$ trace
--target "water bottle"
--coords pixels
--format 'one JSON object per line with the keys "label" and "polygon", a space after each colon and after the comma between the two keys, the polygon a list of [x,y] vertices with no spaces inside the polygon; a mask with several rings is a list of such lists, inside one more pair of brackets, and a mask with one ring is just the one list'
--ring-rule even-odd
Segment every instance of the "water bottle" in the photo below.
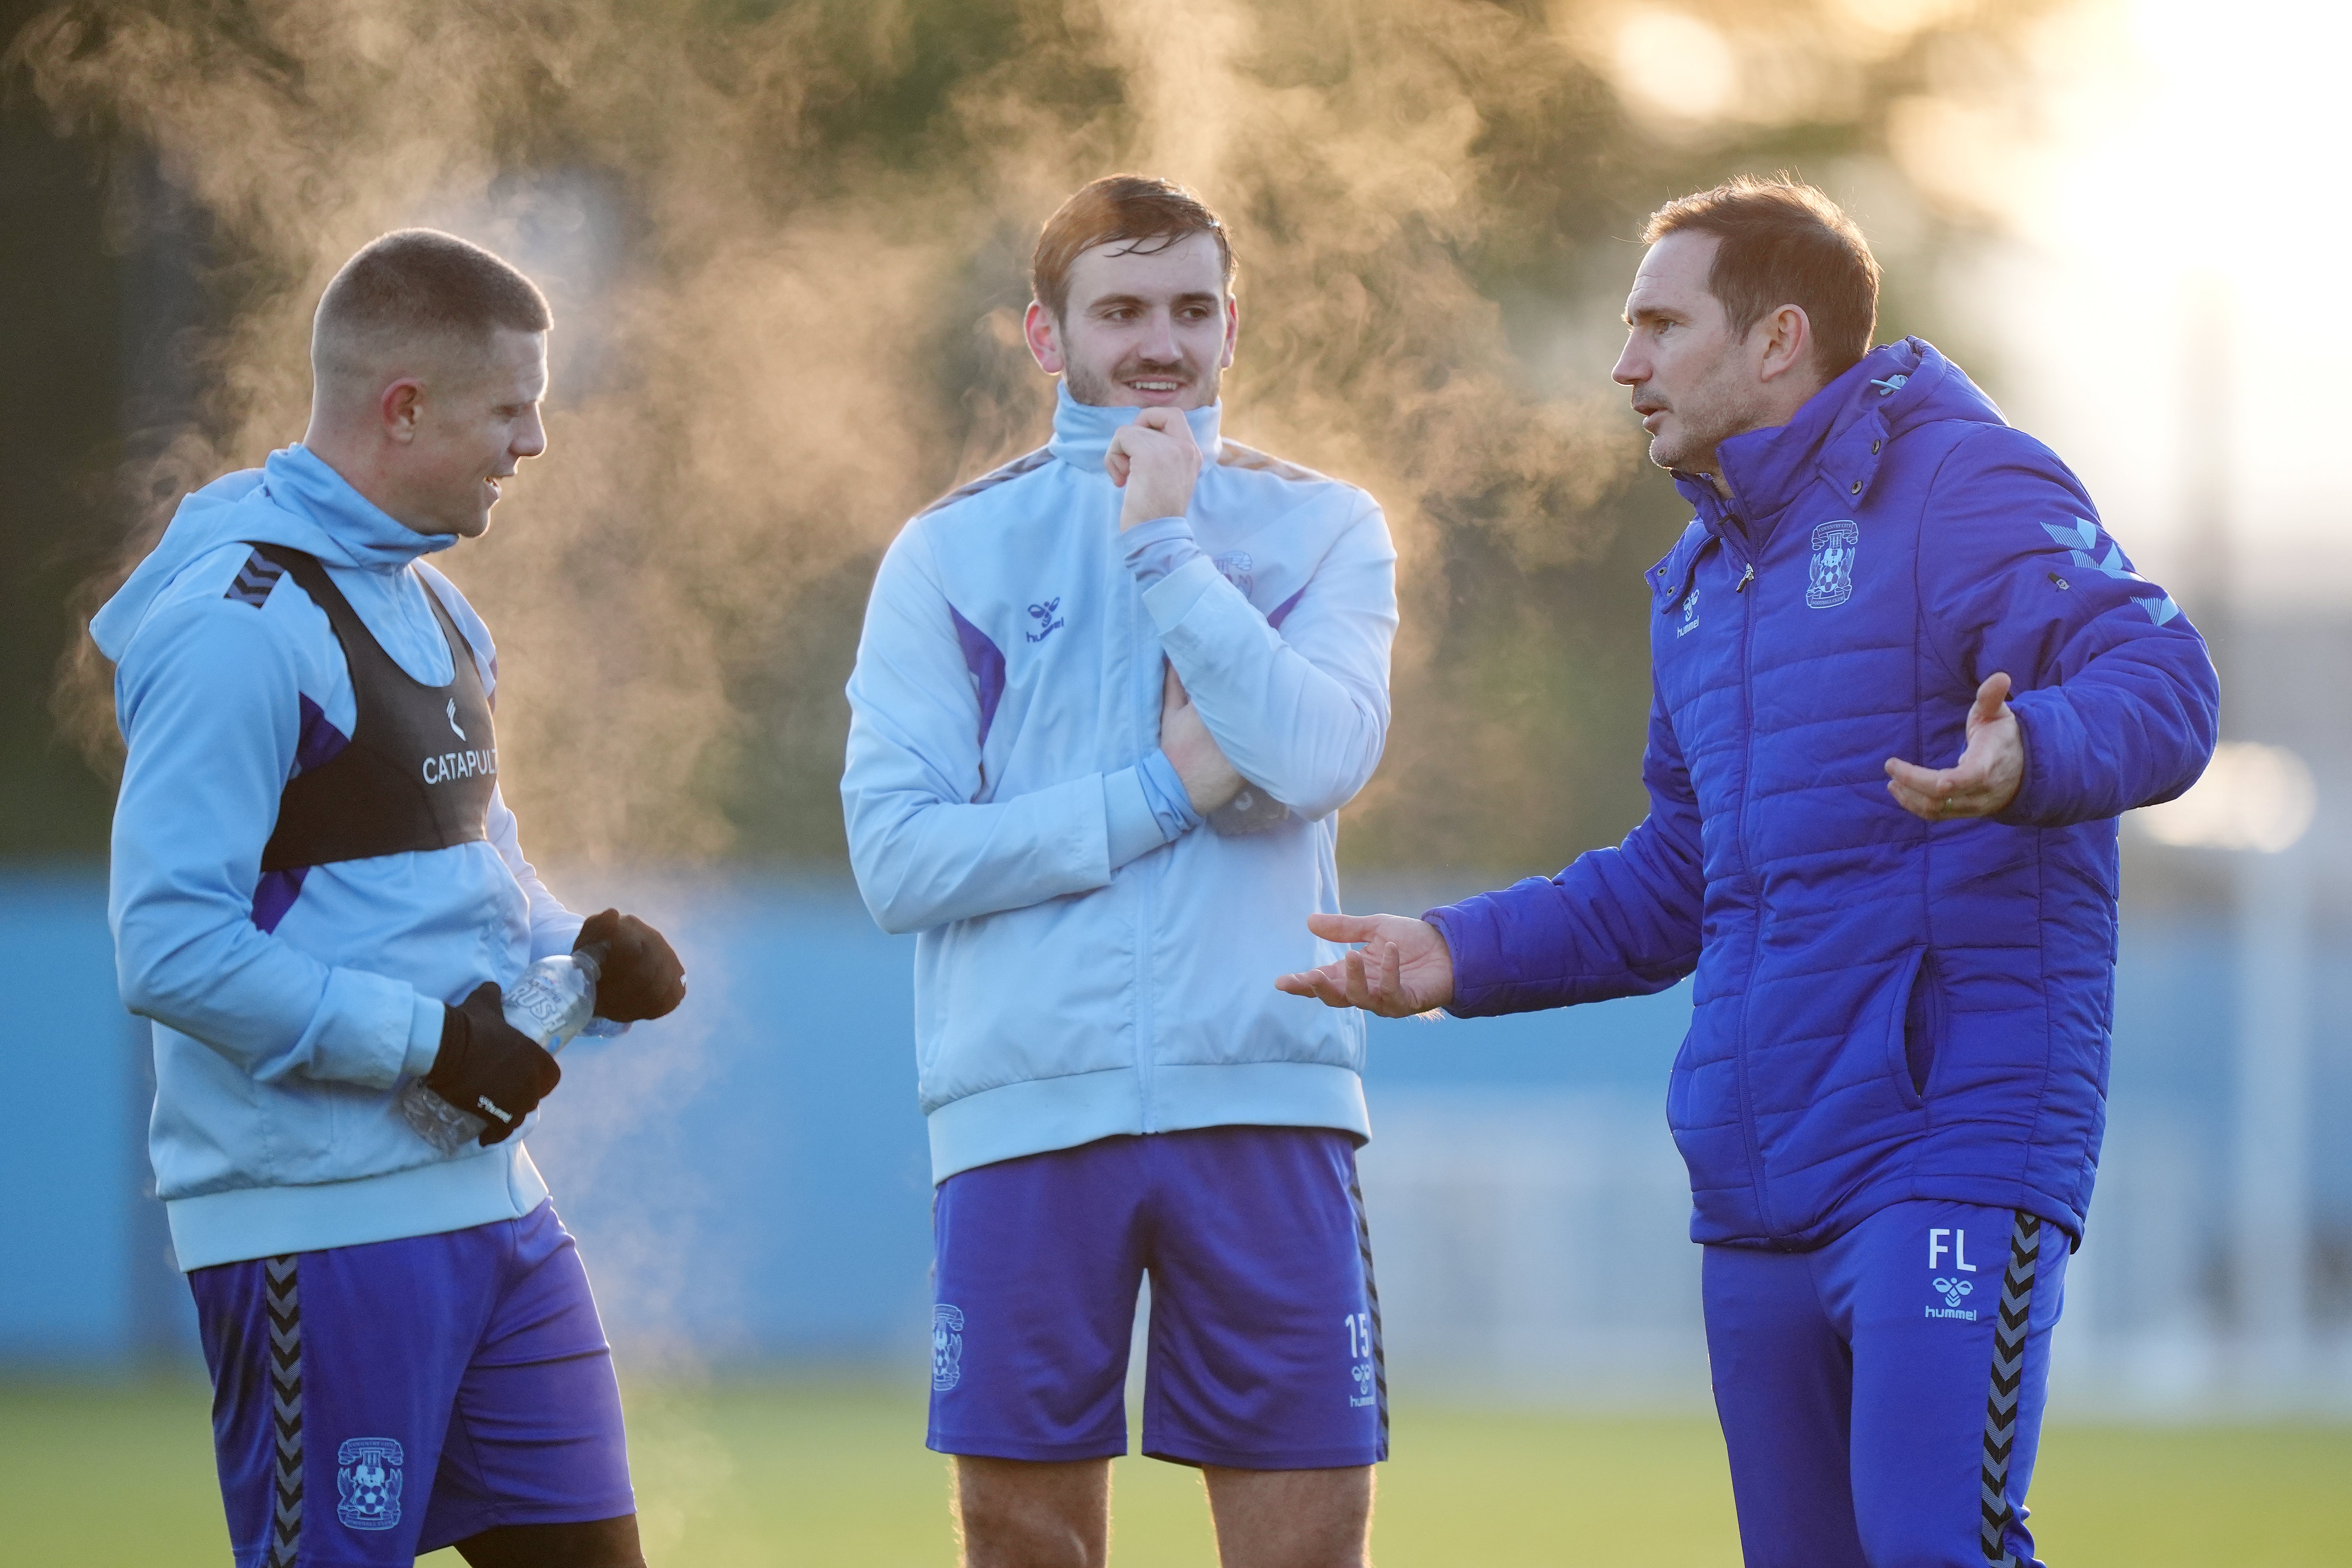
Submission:
{"label": "water bottle", "polygon": [[[502,995],[505,1022],[554,1055],[571,1039],[581,1033],[600,1033],[593,1014],[602,967],[610,953],[606,943],[593,942],[570,953],[551,955],[533,963]],[[473,1145],[488,1124],[482,1116],[450,1105],[418,1078],[410,1079],[396,1098],[396,1106],[413,1129],[444,1154],[455,1154]]]}

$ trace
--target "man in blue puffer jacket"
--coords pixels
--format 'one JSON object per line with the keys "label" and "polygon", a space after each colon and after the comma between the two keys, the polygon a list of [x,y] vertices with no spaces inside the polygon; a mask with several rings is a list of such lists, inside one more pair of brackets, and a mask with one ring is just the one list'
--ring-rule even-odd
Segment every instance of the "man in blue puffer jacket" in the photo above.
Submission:
{"label": "man in blue puffer jacket", "polygon": [[1626,308],[1631,340],[1615,373],[1697,517],[1649,577],[1654,695],[1644,768],[1652,811],[1617,848],[1589,852],[1562,872],[1411,919],[1315,917],[1318,934],[1366,945],[1281,987],[1392,1016],[1440,1005],[1466,1017],[1657,992],[1696,972],[1692,1027],[1671,1076],[1669,1119],[1692,1175],[1711,1362],[1748,1562],[1813,1567],[2031,1561],[2023,1512],[2066,1257],[2084,1226],[2103,1126],[2116,947],[2118,814],[2179,795],[2200,775],[2216,740],[2218,686],[2201,640],[2165,592],[2136,574],[2074,475],[2043,446],[2011,427],[1953,363],[1916,338],[1869,351],[1878,270],[1859,231],[1817,190],[1745,180],[1663,207]]}

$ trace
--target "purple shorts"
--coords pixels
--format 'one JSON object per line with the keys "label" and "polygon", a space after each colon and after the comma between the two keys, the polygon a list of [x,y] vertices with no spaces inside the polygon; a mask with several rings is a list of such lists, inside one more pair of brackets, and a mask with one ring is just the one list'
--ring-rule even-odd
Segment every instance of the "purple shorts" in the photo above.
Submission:
{"label": "purple shorts", "polygon": [[205,1268],[189,1274],[214,1388],[215,1447],[237,1568],[409,1564],[418,1555],[497,1526],[604,1520],[635,1512],[620,1402],[608,1348],[573,1241],[547,1202],[527,1215],[453,1232]]}
{"label": "purple shorts", "polygon": [[939,1185],[935,1201],[936,1285],[929,1447],[945,1453],[1043,1462],[1118,1457],[1129,1449],[1124,1390],[1140,1279],[1151,1279],[1143,1452],[1179,1463],[1264,1470],[1361,1467],[1386,1458],[1388,1417],[1377,1298],[1350,1136],[1324,1129],[1234,1126],[1111,1139],[963,1171]]}

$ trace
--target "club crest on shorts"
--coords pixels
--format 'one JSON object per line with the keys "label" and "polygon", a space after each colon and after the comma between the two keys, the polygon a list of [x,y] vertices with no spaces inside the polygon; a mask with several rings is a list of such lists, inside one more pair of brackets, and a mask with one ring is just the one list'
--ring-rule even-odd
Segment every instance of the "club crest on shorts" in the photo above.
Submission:
{"label": "club crest on shorts", "polygon": [[961,1365],[963,1345],[964,1316],[959,1308],[950,1304],[935,1304],[932,1337],[932,1386],[934,1391],[943,1393],[954,1389],[961,1381]]}
{"label": "club crest on shorts", "polygon": [[400,1524],[404,1449],[397,1440],[386,1437],[362,1437],[344,1440],[338,1448],[338,1518],[348,1528],[367,1531],[391,1530]]}
{"label": "club crest on shorts", "polygon": [[1817,609],[1832,607],[1849,601],[1853,592],[1853,571],[1858,538],[1858,527],[1853,520],[1838,520],[1817,524],[1811,535],[1811,552],[1806,597],[1807,606]]}

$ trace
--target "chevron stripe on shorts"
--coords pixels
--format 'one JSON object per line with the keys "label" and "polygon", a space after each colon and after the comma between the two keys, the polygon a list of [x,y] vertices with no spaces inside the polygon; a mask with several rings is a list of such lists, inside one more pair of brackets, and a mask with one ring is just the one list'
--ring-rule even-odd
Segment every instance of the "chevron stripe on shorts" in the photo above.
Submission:
{"label": "chevron stripe on shorts", "polygon": [[2013,1512],[2006,1496],[2006,1486],[2018,1428],[2019,1408],[2033,1287],[2037,1270],[2042,1225],[2040,1217],[2020,1210],[2016,1214],[1996,1326],[1983,1452],[1980,1503],[1982,1551],[1988,1563],[1999,1568],[2020,1568],[2019,1560],[2003,1546]]}
{"label": "chevron stripe on shorts", "polygon": [[294,1568],[301,1534],[304,1481],[301,1338],[298,1258],[290,1255],[265,1258],[265,1305],[270,1327],[269,1370],[272,1422],[275,1438],[274,1509],[263,1568]]}
{"label": "chevron stripe on shorts", "polygon": [[1360,1181],[1351,1165],[1349,1190],[1361,1262],[1370,1332],[1381,1448],[1385,1453],[1389,1436],[1389,1407],[1381,1308],[1377,1289],[1368,1217]]}

